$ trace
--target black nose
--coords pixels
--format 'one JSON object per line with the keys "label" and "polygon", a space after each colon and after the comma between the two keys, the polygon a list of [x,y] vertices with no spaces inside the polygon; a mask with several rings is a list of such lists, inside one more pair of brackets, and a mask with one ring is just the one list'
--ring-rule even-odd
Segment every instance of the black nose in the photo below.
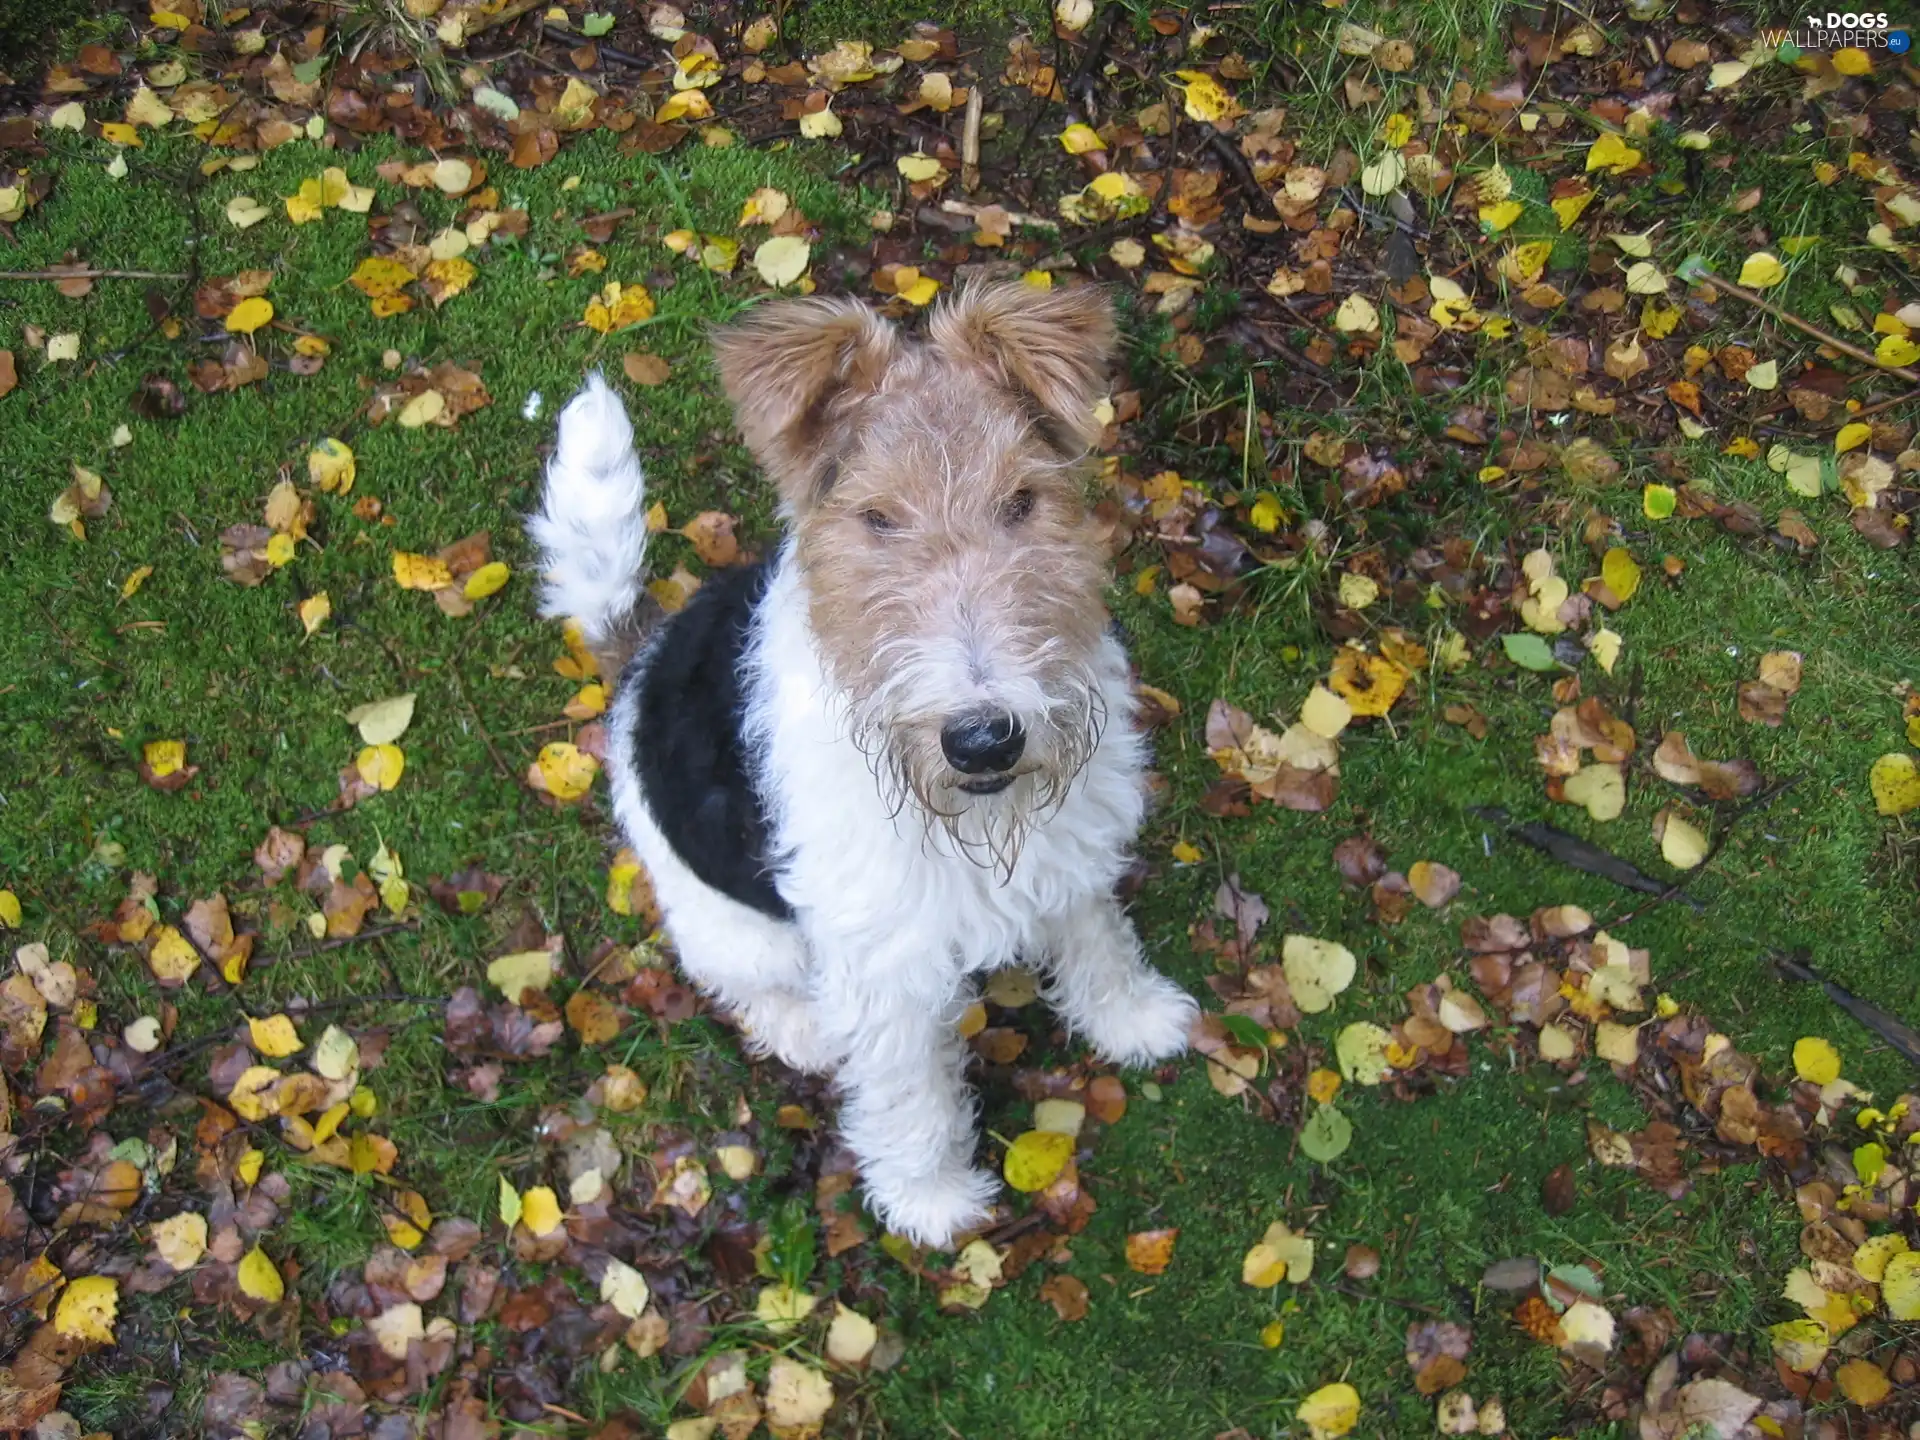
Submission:
{"label": "black nose", "polygon": [[1024,730],[1011,714],[978,713],[957,718],[947,724],[941,732],[942,749],[949,763],[962,774],[972,775],[1008,771],[1019,761],[1024,749]]}

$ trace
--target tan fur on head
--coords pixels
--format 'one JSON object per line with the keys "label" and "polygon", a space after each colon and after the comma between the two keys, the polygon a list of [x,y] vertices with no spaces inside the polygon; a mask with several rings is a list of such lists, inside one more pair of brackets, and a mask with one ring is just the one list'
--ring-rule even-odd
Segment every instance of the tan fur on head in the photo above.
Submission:
{"label": "tan fur on head", "polygon": [[[1092,680],[1104,634],[1105,553],[1088,517],[1080,459],[1101,428],[1092,411],[1103,393],[1115,333],[1106,301],[1091,287],[1047,292],[1016,282],[968,288],[933,311],[925,340],[913,340],[863,307],[841,300],[776,304],[715,337],[721,372],[747,442],[775,480],[790,515],[817,638],[834,679],[850,696],[856,733],[899,798],[1007,864],[1034,812],[1063,798],[1103,724]],[[941,726],[969,710],[1016,715],[1029,739],[1010,788],[985,800],[968,795],[941,750]]]}

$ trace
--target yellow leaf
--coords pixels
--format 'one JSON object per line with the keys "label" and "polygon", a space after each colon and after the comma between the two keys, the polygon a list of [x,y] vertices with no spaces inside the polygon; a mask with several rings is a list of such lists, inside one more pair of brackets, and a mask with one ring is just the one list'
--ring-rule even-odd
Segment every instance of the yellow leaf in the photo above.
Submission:
{"label": "yellow leaf", "polygon": [[1601,136],[1589,149],[1584,167],[1588,172],[1604,168],[1616,176],[1624,174],[1641,163],[1641,152],[1631,147],[1621,135],[1611,132]]}
{"label": "yellow leaf", "polygon": [[1563,782],[1563,794],[1568,802],[1584,807],[1595,821],[1604,822],[1616,819],[1623,812],[1625,801],[1625,785],[1620,767],[1614,764],[1596,763],[1585,766]]}
{"label": "yellow leaf", "polygon": [[362,781],[382,791],[391,791],[399,782],[405,769],[405,757],[399,746],[389,743],[363,747],[356,758],[356,769]]}
{"label": "yellow leaf", "polygon": [[1840,1365],[1834,1375],[1835,1383],[1848,1401],[1863,1408],[1870,1408],[1882,1402],[1891,1392],[1891,1383],[1885,1371],[1871,1360],[1857,1357]]}
{"label": "yellow leaf", "polygon": [[1369,576],[1356,572],[1342,572],[1338,587],[1338,600],[1343,607],[1356,610],[1365,608],[1378,599],[1380,592],[1379,584]]}
{"label": "yellow leaf", "polygon": [[142,148],[144,143],[133,125],[117,122],[110,122],[101,124],[101,137],[119,146]]}
{"label": "yellow leaf", "polygon": [[679,91],[671,96],[658,107],[653,117],[656,123],[667,124],[679,120],[704,120],[712,117],[714,110],[703,88],[693,88]]}
{"label": "yellow leaf", "polygon": [[1351,984],[1357,972],[1357,962],[1351,950],[1337,942],[1296,934],[1284,936],[1282,954],[1283,970],[1298,1009],[1307,1013],[1320,1013],[1330,1008],[1334,998]]}
{"label": "yellow leaf", "polygon": [[1350,1024],[1342,1029],[1336,1040],[1335,1052],[1342,1076],[1355,1083],[1371,1086],[1381,1084],[1391,1071],[1387,1051],[1393,1037],[1389,1032],[1377,1025],[1363,1021]]}
{"label": "yellow leaf", "polygon": [[1415,129],[1413,119],[1403,112],[1396,112],[1388,116],[1382,127],[1382,142],[1394,149],[1401,149],[1412,139]]}
{"label": "yellow leaf", "polygon": [[1303,703],[1300,714],[1300,723],[1314,734],[1329,740],[1336,738],[1353,719],[1353,709],[1346,701],[1322,685],[1316,684]]}
{"label": "yellow leaf", "polygon": [[1575,194],[1549,200],[1550,207],[1559,219],[1562,231],[1570,229],[1592,202],[1598,192],[1588,188]]}
{"label": "yellow leaf", "polygon": [[279,1112],[278,1085],[282,1072],[268,1066],[251,1066],[242,1072],[229,1091],[228,1104],[241,1118],[252,1123],[257,1123]]}
{"label": "yellow leaf", "polygon": [[433,260],[428,266],[422,276],[433,302],[438,305],[463,292],[477,276],[477,268],[469,261],[459,256]]}
{"label": "yellow leaf", "polygon": [[503,1224],[510,1228],[519,1222],[523,1208],[523,1201],[520,1193],[502,1175],[499,1179],[498,1210],[499,1216]]}
{"label": "yellow leaf", "polygon": [[1650,519],[1665,519],[1673,515],[1677,502],[1677,493],[1671,486],[1648,484],[1643,487],[1643,513]]}
{"label": "yellow leaf", "polygon": [[1912,756],[1902,753],[1888,753],[1875,760],[1870,771],[1870,786],[1879,814],[1886,816],[1899,816],[1920,806],[1920,769]]}
{"label": "yellow leaf", "polygon": [[798,124],[799,132],[803,138],[817,139],[837,137],[842,133],[843,126],[839,116],[828,107],[804,114]]}
{"label": "yellow leaf", "polygon": [[1189,119],[1208,124],[1217,123],[1241,112],[1232,97],[1212,76],[1200,71],[1183,70],[1176,72],[1176,78],[1185,82],[1183,107]]}
{"label": "yellow leaf", "polygon": [[940,290],[940,283],[932,277],[921,275],[908,285],[900,289],[897,293],[915,307],[923,307],[931,303]]}
{"label": "yellow leaf", "polygon": [[274,534],[269,540],[264,552],[265,558],[270,565],[278,569],[292,562],[296,554],[296,541],[290,533],[280,532]]}
{"label": "yellow leaf", "polygon": [[544,991],[551,982],[554,972],[554,956],[550,950],[540,949],[512,953],[498,957],[489,964],[487,971],[488,982],[500,989],[510,1002],[520,1003],[528,989]]}
{"label": "yellow leaf", "polygon": [[1695,868],[1705,859],[1708,849],[1707,837],[1692,823],[1669,811],[1663,811],[1664,825],[1656,818],[1656,824],[1660,830],[1659,841],[1663,858],[1677,869],[1685,870]]}
{"label": "yellow leaf", "polygon": [[295,1053],[303,1047],[292,1020],[282,1012],[263,1018],[248,1018],[251,1044],[259,1053],[271,1059],[283,1058]]}
{"label": "yellow leaf", "polygon": [[1617,600],[1624,604],[1638,589],[1642,575],[1641,568],[1625,548],[1616,547],[1609,550],[1603,558],[1601,578]]}
{"label": "yellow leaf", "polygon": [[327,592],[321,591],[300,602],[297,611],[306,635],[312,636],[331,615],[331,604]]}
{"label": "yellow leaf", "polygon": [[389,256],[374,256],[361,260],[347,280],[370,299],[376,300],[397,295],[400,290],[417,278],[415,272],[403,263]]}
{"label": "yellow leaf", "polygon": [[1853,77],[1863,76],[1871,73],[1872,65],[1871,58],[1866,50],[1858,47],[1843,47],[1832,54],[1832,63],[1835,71],[1842,75]]}
{"label": "yellow leaf", "polygon": [[1347,1383],[1335,1383],[1320,1388],[1306,1398],[1296,1412],[1296,1418],[1309,1426],[1311,1440],[1335,1440],[1351,1431],[1359,1418],[1361,1400],[1356,1390]]}
{"label": "yellow leaf", "polygon": [[1911,365],[1920,360],[1920,345],[1906,335],[1888,334],[1879,341],[1874,352],[1876,362],[1883,367],[1902,367]]}
{"label": "yellow leaf", "polygon": [[0,927],[11,928],[19,928],[23,921],[22,907],[17,895],[9,889],[0,889]]}
{"label": "yellow leaf", "polygon": [[1777,285],[1784,280],[1786,272],[1780,260],[1768,251],[1757,251],[1747,256],[1739,273],[1739,283],[1750,288],[1763,289]]}
{"label": "yellow leaf", "polygon": [[763,1287],[756,1298],[755,1315],[776,1336],[787,1334],[811,1313],[818,1303],[816,1297],[805,1291],[784,1283]]}
{"label": "yellow leaf", "polygon": [[1015,1139],[1004,1157],[1003,1172],[1008,1184],[1017,1190],[1030,1193],[1041,1191],[1058,1179],[1075,1148],[1074,1138],[1069,1135],[1035,1130],[1024,1133]]}
{"label": "yellow leaf", "polygon": [[1881,1295],[1889,1316],[1898,1321],[1920,1321],[1920,1252],[1909,1251],[1894,1257],[1888,1262],[1881,1281]]}
{"label": "yellow leaf", "polygon": [[1883,1280],[1886,1269],[1893,1259],[1911,1249],[1904,1236],[1895,1231],[1869,1238],[1856,1247],[1852,1262],[1855,1270],[1865,1279],[1877,1283]]}
{"label": "yellow leaf", "polygon": [[927,182],[943,178],[947,173],[943,164],[935,158],[916,153],[899,156],[895,165],[899,173],[910,182]]}
{"label": "yellow leaf", "polygon": [[254,296],[241,300],[225,318],[224,325],[227,331],[250,335],[272,319],[274,312],[271,302],[264,297]]}
{"label": "yellow leaf", "polygon": [[581,750],[571,742],[553,742],[543,748],[534,762],[547,792],[559,801],[571,801],[583,796],[590,790],[600,765],[594,756]]}
{"label": "yellow leaf", "polygon": [[54,1330],[63,1337],[104,1345],[113,1344],[119,1292],[117,1280],[102,1276],[87,1276],[72,1281],[60,1298],[54,1317]]}
{"label": "yellow leaf", "polygon": [[1839,1077],[1841,1070],[1841,1058],[1836,1048],[1826,1038],[1809,1036],[1796,1040],[1792,1054],[1794,1069],[1800,1079],[1823,1086],[1831,1083]]}
{"label": "yellow leaf", "polygon": [[646,1308],[649,1297],[649,1287],[643,1275],[631,1266],[617,1259],[609,1258],[599,1291],[602,1300],[610,1304],[624,1317],[630,1320],[638,1319]]}
{"label": "yellow leaf", "polygon": [[401,588],[430,591],[442,589],[452,584],[452,577],[445,563],[433,557],[407,552],[395,552],[392,557],[392,567],[395,581]]}
{"label": "yellow leaf", "polygon": [[536,1238],[544,1238],[562,1227],[564,1216],[555,1193],[550,1187],[539,1186],[528,1189],[522,1197],[520,1220]]}
{"label": "yellow leaf", "polygon": [[1189,865],[1197,863],[1204,858],[1204,852],[1184,840],[1175,843],[1170,849],[1171,856],[1177,863]]}
{"label": "yellow leaf", "polygon": [[121,588],[121,599],[131,598],[151,575],[154,567],[150,565],[143,565],[138,567],[128,575]]}
{"label": "yellow leaf", "polygon": [[1797,1373],[1810,1374],[1824,1362],[1829,1349],[1827,1329],[1817,1320],[1809,1318],[1778,1323],[1767,1329],[1776,1358]]}
{"label": "yellow leaf", "polygon": [[1355,292],[1347,297],[1338,308],[1334,319],[1335,328],[1344,333],[1374,333],[1380,329],[1378,308],[1366,297]]}
{"label": "yellow leaf", "polygon": [[1092,127],[1083,123],[1073,123],[1059,135],[1060,141],[1067,153],[1077,155],[1106,149],[1105,142]]}
{"label": "yellow leaf", "polygon": [[510,568],[505,562],[492,561],[479,567],[468,576],[463,587],[463,595],[469,600],[478,600],[494,594],[505,585],[510,576]]}
{"label": "yellow leaf", "polygon": [[206,1253],[209,1232],[206,1217],[191,1211],[181,1213],[153,1225],[150,1234],[157,1253],[176,1273],[192,1269]]}
{"label": "yellow leaf", "polygon": [[776,288],[794,284],[806,273],[810,260],[810,245],[803,237],[796,235],[777,235],[760,244],[754,252],[753,263],[756,271],[765,283]]}
{"label": "yellow leaf", "polygon": [[403,428],[410,429],[420,428],[436,420],[445,412],[446,398],[438,389],[426,389],[409,399],[396,416],[397,423]]}
{"label": "yellow leaf", "polygon": [[257,1245],[239,1263],[236,1276],[241,1292],[250,1298],[270,1305],[278,1303],[284,1296],[284,1281],[277,1267]]}
{"label": "yellow leaf", "polygon": [[1479,207],[1478,218],[1492,233],[1500,233],[1514,224],[1524,213],[1524,204],[1519,200],[1509,199]]}
{"label": "yellow leaf", "polygon": [[148,962],[156,977],[165,984],[180,984],[190,977],[201,963],[199,954],[175,927],[168,925],[159,927],[149,953]]}
{"label": "yellow leaf", "polygon": [[178,740],[161,740],[147,743],[143,748],[143,759],[155,778],[165,778],[183,769],[185,764],[185,742]]}
{"label": "yellow leaf", "polygon": [[1868,442],[1872,435],[1872,427],[1864,422],[1855,421],[1842,426],[1835,436],[1835,453],[1844,453]]}
{"label": "yellow leaf", "polygon": [[1388,712],[1404,690],[1408,675],[1400,666],[1383,656],[1370,655],[1351,646],[1344,646],[1334,657],[1328,681],[1329,687],[1346,700],[1356,716],[1381,716]]}

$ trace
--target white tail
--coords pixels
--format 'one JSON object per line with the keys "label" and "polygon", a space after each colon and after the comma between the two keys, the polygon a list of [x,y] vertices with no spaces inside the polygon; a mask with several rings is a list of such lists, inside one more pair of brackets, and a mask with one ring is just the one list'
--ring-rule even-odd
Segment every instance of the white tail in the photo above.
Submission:
{"label": "white tail", "polygon": [[641,590],[647,538],[644,474],[633,446],[632,428],[621,401],[597,371],[559,415],[557,446],[547,469],[542,512],[528,519],[527,533],[541,551],[545,577],[540,612],[550,618],[576,617],[590,646],[604,647],[631,617]]}

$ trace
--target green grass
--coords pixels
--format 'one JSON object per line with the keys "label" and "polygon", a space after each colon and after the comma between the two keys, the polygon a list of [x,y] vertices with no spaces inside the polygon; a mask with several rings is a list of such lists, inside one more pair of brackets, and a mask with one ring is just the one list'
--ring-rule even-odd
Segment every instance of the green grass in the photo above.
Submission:
{"label": "green grass", "polygon": [[[587,367],[651,349],[675,367],[667,386],[628,393],[652,485],[675,523],[715,506],[769,537],[770,494],[732,438],[701,335],[758,289],[689,268],[657,244],[667,229],[728,232],[747,193],[776,184],[840,240],[858,240],[876,197],[849,192],[824,154],[688,148],[656,161],[590,135],[543,170],[491,177],[532,219],[525,244],[481,258],[477,283],[446,306],[376,322],[346,278],[365,250],[363,221],[343,213],[291,230],[276,205],[321,158],[303,143],[269,153],[252,173],[197,179],[198,148],[156,141],[111,180],[98,142],[54,137],[59,187],[16,231],[20,269],[78,255],[117,268],[220,275],[266,267],[278,315],[334,342],[324,370],[210,397],[186,386],[186,363],[219,350],[217,327],[190,317],[178,342],[156,336],[137,280],[102,280],[80,301],[38,285],[10,287],[0,338],[20,358],[22,389],[0,402],[10,490],[0,513],[0,693],[11,740],[0,796],[0,880],[26,900],[28,930],[94,973],[111,1024],[161,999],[135,961],[78,938],[79,926],[112,910],[133,870],[158,875],[165,918],[219,889],[264,935],[239,994],[176,993],[185,1036],[213,1035],[246,1014],[370,994],[434,996],[474,983],[523,916],[567,934],[571,956],[641,933],[604,906],[605,811],[542,809],[520,779],[575,685],[552,672],[558,633],[535,618],[519,516],[531,508],[552,416]],[[1895,1013],[1920,1014],[1912,828],[1878,818],[1865,791],[1868,764],[1902,744],[1895,684],[1912,678],[1920,608],[1909,557],[1868,549],[1833,498],[1799,503],[1824,543],[1805,560],[1696,522],[1646,522],[1637,501],[1654,459],[1625,425],[1583,422],[1627,463],[1623,484],[1590,500],[1622,523],[1648,579],[1614,623],[1628,647],[1612,680],[1586,666],[1587,689],[1623,709],[1634,674],[1642,739],[1682,727],[1703,757],[1743,756],[1797,786],[1741,828],[1693,891],[1709,908],[1656,907],[1487,832],[1468,807],[1493,804],[1579,832],[1664,875],[1649,824],[1665,787],[1637,777],[1625,816],[1604,827],[1547,800],[1530,751],[1554,709],[1546,679],[1477,659],[1343,740],[1343,788],[1331,814],[1213,819],[1197,803],[1215,773],[1200,732],[1211,699],[1290,716],[1329,660],[1301,572],[1271,571],[1249,580],[1250,608],[1198,630],[1172,624],[1164,597],[1115,591],[1145,677],[1184,705],[1157,745],[1169,792],[1141,844],[1158,872],[1136,906],[1155,961],[1198,991],[1206,968],[1187,935],[1232,873],[1273,907],[1265,945],[1292,929],[1343,940],[1364,962],[1356,987],[1292,1039],[1324,1053],[1349,1019],[1398,1019],[1408,987],[1461,969],[1459,917],[1577,902],[1651,951],[1657,987],[1702,1010],[1777,1076],[1799,1034],[1831,1035],[1855,1080],[1890,1095],[1909,1082],[1892,1056],[1812,993],[1783,987],[1763,961],[1769,947],[1806,945],[1828,975]],[[1798,1255],[1794,1209],[1757,1170],[1709,1174],[1679,1203],[1586,1161],[1584,1123],[1641,1124],[1633,1097],[1603,1073],[1578,1088],[1477,1038],[1471,1077],[1414,1103],[1346,1091],[1355,1145],[1330,1167],[1300,1157],[1289,1132],[1214,1094],[1197,1061],[1098,1138],[1084,1173],[1101,1207],[1065,1265],[1093,1294],[1089,1318],[1068,1326],[1038,1299],[1040,1264],[971,1317],[939,1316],[931,1288],[885,1260],[867,1297],[908,1340],[902,1365],[857,1387],[870,1433],[904,1436],[1282,1435],[1304,1393],[1345,1376],[1367,1400],[1364,1434],[1425,1434],[1432,1409],[1405,1385],[1404,1327],[1433,1311],[1477,1326],[1469,1390],[1506,1399],[1513,1433],[1542,1436],[1570,1423],[1564,1372],[1476,1284],[1487,1262],[1522,1253],[1600,1268],[1612,1308],[1667,1305],[1685,1328],[1753,1333],[1788,1313],[1778,1286]],[[1420,450],[1464,399],[1495,405],[1521,343],[1487,342],[1463,391],[1425,401],[1389,354],[1368,364],[1355,411],[1303,409],[1277,368],[1224,351],[1193,376],[1157,356],[1155,327],[1135,316],[1134,377],[1179,391],[1136,426],[1141,473],[1172,464],[1219,492],[1241,484],[1247,386],[1285,454],[1326,426]],[[437,1213],[490,1220],[500,1175],[528,1184],[540,1166],[535,1117],[577,1096],[606,1059],[564,1043],[546,1063],[511,1068],[497,1103],[448,1087],[437,1009],[392,1005],[342,1022],[390,1026],[378,1124]],[[268,826],[309,817],[309,845],[393,846],[416,882],[474,864],[509,879],[498,906],[463,920],[427,908],[417,932],[316,952],[299,924],[306,901],[260,891],[249,856]],[[87,1427],[132,1430],[153,1356],[182,1354],[178,1418],[219,1368],[262,1368],[284,1352],[169,1295],[128,1302],[122,1343],[80,1371],[67,1401]],[[750,1191],[762,1217],[780,1197],[790,1146],[766,1120],[779,1095],[750,1076],[723,1028],[704,1019],[617,1042],[656,1097],[622,1134],[639,1151],[647,1121],[725,1128],[732,1094],[751,1094],[771,1172]],[[257,590],[222,578],[216,542],[327,434],[346,437],[391,526],[321,496],[313,545]],[[296,1200],[267,1249],[300,1259],[311,1294],[378,1244],[380,1185],[272,1153]],[[1405,544],[1441,530],[1554,548],[1575,582],[1597,562],[1464,474],[1436,469],[1420,495],[1368,517],[1377,537]],[[388,351],[479,368],[495,402],[451,431],[364,427],[356,418]],[[1424,857],[1456,867],[1467,886],[1452,910],[1382,931],[1333,869],[1333,845],[1364,826],[1400,868]],[[1858,199],[1801,182],[1770,187],[1761,222],[1824,237],[1792,281],[1795,306],[1826,306],[1839,260],[1866,264]],[[392,550],[429,551],[484,528],[516,577],[464,621],[391,583]],[[344,814],[323,813],[359,743],[343,712],[402,689],[420,695],[401,787]],[[1290,1297],[1241,1286],[1239,1257],[1275,1219],[1308,1229],[1320,1244],[1316,1280]],[[665,1419],[679,1374],[656,1360],[578,1377],[580,1404]],[[1779,731],[1739,720],[1734,689],[1776,647],[1806,654],[1806,682]],[[1494,8],[1407,10],[1412,32],[1446,53],[1498,60]],[[646,328],[602,340],[574,323],[604,279],[649,283],[660,313]],[[1678,451],[1692,475],[1775,516],[1790,501],[1772,474],[1699,445]],[[44,518],[75,463],[103,474],[116,500],[81,544]],[[1703,203],[1680,217],[1686,245],[1735,270],[1751,223]],[[565,278],[579,217],[625,203],[639,212],[604,249],[605,275]],[[807,37],[887,37],[913,14],[820,4],[801,17]],[[201,775],[178,795],[148,790],[134,773],[142,743],[181,737]],[[192,400],[179,421],[140,419],[127,400],[149,370],[172,374]],[[1174,1266],[1151,1280],[1125,1268],[1125,1235],[1179,1226]],[[1339,18],[1313,12],[1292,55],[1322,105],[1339,66],[1315,48]],[[21,342],[24,326],[83,335],[82,361],[50,367]],[[1006,1076],[988,1076],[987,1128],[1008,1137],[1027,1127]],[[1542,1177],[1563,1162],[1577,1171],[1578,1204],[1556,1219],[1538,1201]],[[1348,1244],[1380,1249],[1377,1279],[1336,1286]],[[223,215],[239,192],[276,206],[268,222],[240,232]],[[1478,705],[1493,727],[1482,742],[1439,717],[1457,699]],[[1397,90],[1329,135],[1363,139],[1405,94]],[[1723,332],[1788,354],[1788,340],[1728,311]],[[304,640],[294,606],[322,589],[334,618]],[[653,563],[699,567],[686,541],[665,536]],[[412,197],[436,229],[457,207],[429,191]],[[345,163],[361,182],[391,150],[377,143]],[[1714,184],[1732,189],[1772,161],[1750,156]],[[1190,867],[1166,858],[1177,839],[1203,852]],[[1277,1315],[1287,1335],[1273,1351],[1257,1337]],[[155,570],[131,599],[121,583],[141,565]],[[1444,612],[1394,617],[1438,633]],[[177,1079],[202,1088],[205,1057]]]}

